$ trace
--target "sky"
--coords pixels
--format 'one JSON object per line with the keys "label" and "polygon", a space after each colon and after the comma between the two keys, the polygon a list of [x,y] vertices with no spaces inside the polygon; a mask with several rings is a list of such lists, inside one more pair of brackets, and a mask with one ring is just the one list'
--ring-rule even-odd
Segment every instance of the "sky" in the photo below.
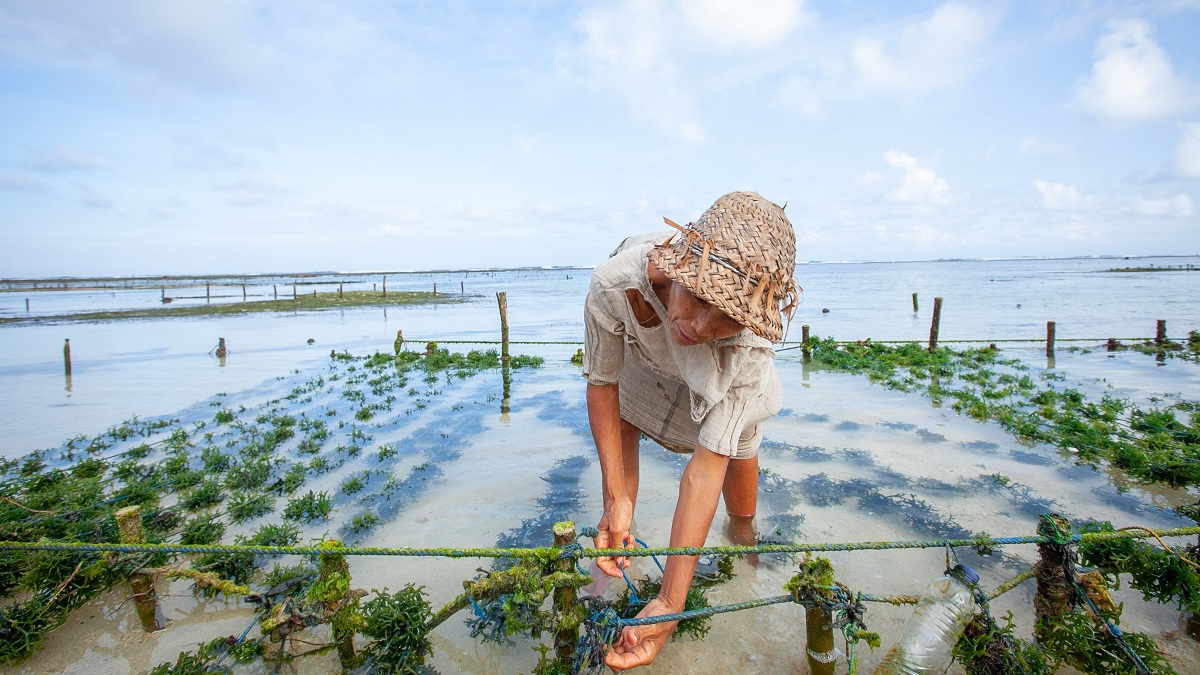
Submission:
{"label": "sky", "polygon": [[892,260],[1050,256],[1200,254],[1200,0],[1102,1],[861,2],[849,0],[0,0],[0,278],[438,269],[597,264],[627,235],[664,229],[662,217],[688,223],[726,192],[751,189],[783,205],[796,231],[799,261]]}

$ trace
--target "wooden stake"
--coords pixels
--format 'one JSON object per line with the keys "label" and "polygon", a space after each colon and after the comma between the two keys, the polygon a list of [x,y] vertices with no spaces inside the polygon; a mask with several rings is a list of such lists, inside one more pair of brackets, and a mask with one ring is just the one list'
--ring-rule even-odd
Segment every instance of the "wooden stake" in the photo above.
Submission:
{"label": "wooden stake", "polygon": [[225,338],[221,337],[220,336],[218,345],[216,351],[216,356],[219,358],[225,358],[227,355],[227,350],[226,345]]}
{"label": "wooden stake", "polygon": [[243,299],[243,301],[246,301],[247,297],[246,283],[242,283]]}
{"label": "wooden stake", "polygon": [[[561,663],[569,663],[573,661],[578,637],[578,626],[571,628],[562,628],[555,635],[555,651]],[[577,593],[575,588],[568,585],[556,588],[553,593],[552,602],[555,613],[560,616],[569,614],[574,608],[577,602]],[[553,524],[554,546],[561,548],[576,543],[576,524],[570,520]],[[574,572],[577,562],[577,557],[566,557],[558,560],[558,570],[565,573]]]}
{"label": "wooden stake", "polygon": [[912,298],[913,312],[918,313],[919,311],[918,292],[912,292]]}
{"label": "wooden stake", "polygon": [[397,330],[396,338],[394,342],[394,346],[395,354],[398,356],[402,353],[403,345],[404,340],[402,330]]}
{"label": "wooden stake", "polygon": [[938,336],[940,325],[940,317],[942,305],[942,297],[935,297],[934,302],[934,306],[930,332],[928,351],[932,353],[936,351]]}
{"label": "wooden stake", "polygon": [[509,353],[509,331],[507,315],[507,303],[506,292],[502,291],[496,294],[498,302],[500,315],[501,325],[502,351],[502,362],[508,362],[510,358]]}
{"label": "wooden stake", "polygon": [[435,281],[433,284],[433,295],[436,296],[437,294],[437,285]]}
{"label": "wooden stake", "polygon": [[274,299],[278,301],[278,297],[277,286],[273,284],[273,291]]}
{"label": "wooden stake", "polygon": [[387,278],[385,274],[383,277],[382,284],[382,294],[385,298],[387,293],[386,282]]}
{"label": "wooden stake", "polygon": [[1054,352],[1056,325],[1054,321],[1047,321],[1047,328],[1046,347],[1045,352],[1047,356],[1053,356]]}
{"label": "wooden stake", "polygon": [[[347,590],[350,582],[349,564],[344,555],[327,553],[320,556],[319,571],[321,582],[330,582],[335,575],[345,576]],[[334,624],[332,634],[333,641],[337,646],[337,650],[343,669],[347,670],[353,666],[355,660],[354,637],[354,629],[347,629]],[[334,608],[348,602],[357,603],[357,598],[344,594],[337,598],[327,594],[322,600],[327,607]],[[341,541],[330,539],[322,543],[321,547],[336,550],[342,546]]]}
{"label": "wooden stake", "polygon": [[71,375],[72,369],[70,347],[69,339],[65,339],[64,347],[63,351],[64,355],[65,375]]}
{"label": "wooden stake", "polygon": [[804,358],[809,358],[811,355],[811,350],[809,342],[809,325],[802,325],[802,354]]}
{"label": "wooden stake", "polygon": [[834,641],[832,615],[830,610],[824,607],[806,607],[807,657],[810,675],[834,675],[837,662],[837,654]]}
{"label": "wooden stake", "polygon": [[[1039,543],[1037,547],[1040,559],[1034,566],[1037,584],[1034,605],[1037,620],[1035,624],[1035,634],[1039,639],[1043,637],[1044,621],[1056,619],[1071,610],[1074,604],[1069,580],[1067,580],[1063,566],[1064,551],[1062,547],[1048,543]],[[1054,523],[1043,520],[1039,522],[1037,533],[1045,537],[1059,537],[1061,532],[1071,532],[1070,522],[1059,514],[1049,514],[1047,517]]]}
{"label": "wooden stake", "polygon": [[26,298],[25,301],[25,307],[27,314],[30,310],[30,302],[28,298]]}
{"label": "wooden stake", "polygon": [[[143,571],[132,573],[129,580],[135,602],[136,610],[143,628],[147,632],[153,632],[161,628],[158,618],[158,601],[153,576]],[[120,540],[122,544],[144,544],[144,532],[141,519],[141,507],[134,505],[117,510],[114,515],[118,524]]]}
{"label": "wooden stake", "polygon": [[343,283],[339,281],[339,288],[338,293],[339,299],[343,299]]}
{"label": "wooden stake", "polygon": [[1155,344],[1160,347],[1165,345],[1167,342],[1167,337],[1166,320],[1157,320]]}
{"label": "wooden stake", "polygon": [[211,302],[211,284],[207,282],[206,283],[206,302]]}
{"label": "wooden stake", "polygon": [[460,294],[465,294],[465,282],[460,281]]}
{"label": "wooden stake", "polygon": [[294,281],[293,286],[293,300],[298,299],[297,286],[297,285]]}

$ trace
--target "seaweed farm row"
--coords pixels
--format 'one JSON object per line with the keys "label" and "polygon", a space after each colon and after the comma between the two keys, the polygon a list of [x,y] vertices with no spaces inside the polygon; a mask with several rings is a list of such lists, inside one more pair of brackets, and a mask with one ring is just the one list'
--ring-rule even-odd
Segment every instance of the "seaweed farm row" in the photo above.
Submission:
{"label": "seaweed farm row", "polygon": [[[544,358],[516,357],[505,366],[496,351],[452,352],[434,345],[411,345],[395,354],[333,354],[322,366],[290,373],[244,391],[216,394],[169,417],[138,419],[3,464],[4,541],[120,542],[115,512],[136,505],[146,542],[199,547],[216,543],[251,546],[547,547],[562,520],[590,526],[599,515],[598,475],[572,349],[544,348]],[[813,359],[780,353],[786,410],[767,427],[760,480],[759,538],[764,545],[925,539],[979,542],[954,550],[993,590],[1028,570],[1039,559],[1032,547],[986,544],[990,537],[1034,533],[1046,513],[1059,513],[1083,531],[1135,525],[1159,529],[1195,525],[1195,397],[1176,392],[1177,375],[1195,370],[1193,343],[1173,349],[1071,349],[1050,369],[1016,349],[928,350],[815,340]],[[290,663],[308,672],[428,668],[440,672],[564,672],[581,664],[558,660],[553,639],[563,627],[549,600],[555,582],[631,615],[653,592],[658,570],[651,558],[634,558],[631,583],[558,570],[552,560],[324,556],[257,553],[111,553],[47,550],[0,552],[0,581],[6,596],[2,659],[13,672],[59,671],[124,661],[129,672],[189,672]],[[1156,672],[1186,672],[1197,656],[1183,612],[1196,610],[1196,576],[1182,558],[1197,555],[1187,539],[1173,541],[1176,556],[1141,541],[1083,551],[1081,562],[1106,574],[1122,629]],[[696,672],[750,663],[756,672],[789,672],[805,661],[804,614],[792,603],[708,617],[684,631],[647,672]],[[962,645],[967,662],[1008,643],[1041,673],[1068,666],[1098,673],[1123,661],[1089,657],[1112,646],[1083,610],[1075,609],[1051,633],[1034,625],[1032,582],[992,600],[993,618]],[[797,555],[705,555],[693,607],[714,606],[779,595],[805,565]],[[837,581],[866,594],[915,594],[946,565],[943,550],[839,551],[822,554]],[[665,544],[683,459],[645,442],[636,532],[650,546]],[[872,603],[858,619],[887,646],[911,609]],[[148,620],[138,614],[127,579],[148,573],[159,598]],[[861,643],[855,652],[859,668],[870,668],[883,654]],[[729,542],[718,517],[708,543]]]}

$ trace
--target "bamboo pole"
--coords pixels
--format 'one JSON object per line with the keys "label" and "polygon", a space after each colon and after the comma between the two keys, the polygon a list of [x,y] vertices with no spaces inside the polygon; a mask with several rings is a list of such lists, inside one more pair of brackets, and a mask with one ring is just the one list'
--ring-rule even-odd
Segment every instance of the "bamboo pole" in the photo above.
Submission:
{"label": "bamboo pole", "polygon": [[934,302],[933,316],[931,323],[928,351],[932,353],[936,351],[937,347],[937,343],[940,326],[940,319],[942,304],[942,297],[935,297]]}
{"label": "bamboo pole", "polygon": [[810,675],[834,675],[837,663],[837,652],[835,647],[832,616],[830,610],[824,607],[805,606],[807,645],[806,652]]}
{"label": "bamboo pole", "polygon": [[[129,581],[135,602],[136,610],[143,628],[147,632],[154,632],[162,627],[158,620],[158,601],[153,576],[143,571],[137,571],[130,576]],[[143,544],[145,539],[141,518],[141,506],[134,505],[117,510],[114,515],[118,524],[120,540],[122,544]]]}
{"label": "bamboo pole", "polygon": [[[570,628],[562,628],[555,635],[555,646],[556,654],[561,662],[569,663],[574,660],[576,644],[579,636],[578,625]],[[562,617],[577,610],[577,593],[574,587],[567,585],[556,588],[553,593],[553,608],[557,616]],[[553,524],[554,546],[561,548],[576,543],[576,524],[570,520]],[[560,572],[567,573],[573,572],[577,563],[577,558],[573,557],[560,558],[557,565]]]}

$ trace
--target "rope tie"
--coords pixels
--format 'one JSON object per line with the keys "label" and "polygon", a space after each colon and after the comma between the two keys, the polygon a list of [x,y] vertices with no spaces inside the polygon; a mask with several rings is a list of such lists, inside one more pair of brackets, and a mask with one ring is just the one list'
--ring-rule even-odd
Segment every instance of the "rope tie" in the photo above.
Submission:
{"label": "rope tie", "polygon": [[581,558],[583,554],[583,548],[581,543],[577,541],[572,542],[572,543],[562,546],[558,555],[558,560],[568,560]]}
{"label": "rope tie", "polygon": [[573,672],[599,675],[604,672],[606,655],[608,647],[616,642],[621,629],[621,618],[612,608],[603,608],[593,613],[584,623],[577,644]]}

